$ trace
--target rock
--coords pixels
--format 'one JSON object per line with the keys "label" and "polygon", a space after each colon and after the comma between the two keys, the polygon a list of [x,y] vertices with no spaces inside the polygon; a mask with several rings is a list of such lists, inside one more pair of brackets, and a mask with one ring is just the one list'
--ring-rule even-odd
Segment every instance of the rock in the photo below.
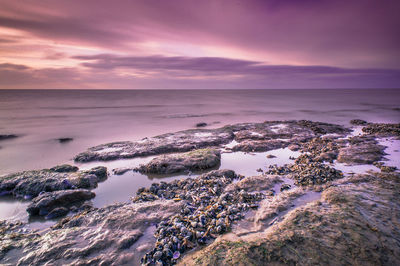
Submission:
{"label": "rock", "polygon": [[300,148],[301,147],[297,144],[290,144],[289,146],[288,144],[288,149],[292,151],[298,151]]}
{"label": "rock", "polygon": [[80,189],[75,190],[68,190],[49,192],[45,192],[34,198],[27,208],[27,212],[31,215],[49,216],[56,215],[60,215],[63,213],[64,209],[58,207],[62,207],[66,209],[75,204],[94,198],[96,194],[88,190]]}
{"label": "rock", "polygon": [[79,170],[79,168],[75,166],[73,166],[66,164],[62,164],[64,165],[60,165],[50,168],[51,171],[63,173],[64,172],[75,172]]}
{"label": "rock", "polygon": [[255,152],[261,152],[273,150],[286,147],[288,144],[287,142],[280,140],[256,140],[248,141],[250,140],[245,140],[236,145],[231,149],[234,151]]}
{"label": "rock", "polygon": [[305,186],[312,185],[321,184],[338,179],[343,178],[343,173],[338,170],[320,162],[315,161],[312,155],[307,154],[303,154],[295,160],[294,164],[288,164],[283,166],[271,165],[269,167],[268,174],[285,175],[295,180],[295,184]]}
{"label": "rock", "polygon": [[17,197],[26,197],[33,198],[37,196],[42,192],[47,192],[65,190],[77,188],[86,188],[91,189],[97,187],[98,182],[105,180],[107,177],[107,168],[103,167],[96,167],[89,170],[77,171],[71,172],[75,169],[74,166],[59,166],[48,169],[27,171],[6,175],[0,177],[0,195],[8,194]]}
{"label": "rock", "polygon": [[13,139],[18,137],[18,135],[10,134],[0,134],[0,141],[2,140]]}
{"label": "rock", "polygon": [[157,224],[173,215],[178,214],[183,204],[179,202],[161,200],[156,202],[115,204],[103,208],[86,211],[65,218],[45,233],[38,234],[28,230],[24,233],[20,232],[22,224],[11,224],[7,222],[0,221],[0,245],[0,258],[2,263],[13,265],[61,265],[65,264],[76,265],[113,265],[140,264],[140,258],[145,254],[146,250],[138,251],[141,237],[145,237],[145,241],[152,246],[155,242],[152,231],[153,224]]}
{"label": "rock", "polygon": [[341,148],[337,158],[338,162],[350,164],[371,164],[382,159],[385,153],[384,152],[385,147],[381,145],[377,144],[375,140],[368,138],[354,138],[349,140],[351,144],[347,147]]}
{"label": "rock", "polygon": [[206,127],[208,124],[204,122],[200,122],[196,124],[196,127]]}
{"label": "rock", "polygon": [[221,159],[220,151],[215,149],[201,149],[179,154],[173,154],[163,155],[155,158],[151,160],[148,164],[139,166],[136,170],[142,173],[161,174],[167,174],[176,173],[188,170],[193,171],[199,170],[203,170],[218,166],[220,163],[220,157]]}
{"label": "rock", "polygon": [[113,174],[118,175],[122,175],[127,172],[130,171],[134,170],[132,169],[134,168],[124,167],[122,168],[117,168],[112,170],[113,172]]}
{"label": "rock", "polygon": [[375,123],[371,123],[362,128],[362,131],[367,134],[379,136],[400,136],[400,123],[398,124],[393,124]]}
{"label": "rock", "polygon": [[291,185],[289,184],[283,184],[280,189],[280,191],[289,190],[291,187]]}
{"label": "rock", "polygon": [[[111,160],[143,156],[156,155],[177,152],[185,152],[196,149],[223,145],[229,143],[234,139],[240,142],[248,141],[237,148],[238,150],[249,151],[255,150],[264,151],[278,144],[282,145],[279,139],[284,138],[293,141],[299,142],[307,140],[320,135],[332,133],[343,135],[351,131],[350,130],[338,125],[302,120],[300,121],[269,121],[262,123],[246,123],[231,125],[216,129],[194,129],[165,134],[150,138],[145,138],[139,141],[134,142],[128,141],[108,143],[90,148],[86,151],[75,156],[74,160],[80,162],[85,162],[99,160]],[[258,140],[262,142],[250,143],[255,140]],[[267,142],[272,139],[276,142]]]}
{"label": "rock", "polygon": [[[397,243],[400,238],[400,232],[396,226],[400,221],[399,215],[387,215],[388,213],[395,214],[400,213],[399,174],[390,173],[381,177],[376,174],[358,176],[338,186],[331,186],[324,191],[320,200],[301,207],[287,213],[283,219],[268,227],[253,233],[249,230],[242,236],[232,233],[235,237],[222,237],[208,246],[184,257],[180,265],[280,265],[284,264],[297,265],[364,265],[365,263],[373,265],[398,265],[400,261],[400,247]],[[261,205],[259,211],[263,214],[269,211]],[[349,248],[359,250],[357,253],[349,252]],[[270,199],[262,201],[269,205]],[[279,196],[286,194],[282,192]]]}
{"label": "rock", "polygon": [[352,119],[354,120],[350,120],[350,124],[359,126],[368,124],[368,122],[364,120],[358,119]]}
{"label": "rock", "polygon": [[51,211],[44,217],[47,219],[54,219],[67,215],[69,211],[67,208],[63,207],[57,207],[59,208],[55,208]]}
{"label": "rock", "polygon": [[74,139],[69,137],[63,137],[65,138],[60,138],[56,139],[61,143],[65,143],[70,142]]}

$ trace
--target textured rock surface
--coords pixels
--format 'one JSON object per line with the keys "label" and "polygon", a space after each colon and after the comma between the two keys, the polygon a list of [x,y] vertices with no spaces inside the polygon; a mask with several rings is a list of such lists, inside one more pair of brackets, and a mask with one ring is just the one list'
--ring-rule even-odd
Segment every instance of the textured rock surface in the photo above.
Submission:
{"label": "textured rock surface", "polygon": [[178,212],[182,203],[170,201],[158,200],[159,201],[134,204],[130,203],[112,205],[104,208],[87,211],[64,219],[45,234],[40,235],[28,230],[19,231],[21,226],[0,221],[0,229],[2,233],[0,237],[0,260],[4,263],[8,263],[12,265],[40,265],[44,264],[53,265],[112,265],[130,264],[138,265],[142,254],[141,250],[151,244],[151,240],[141,241],[141,237],[147,237],[151,232],[152,225]]}
{"label": "textured rock surface", "polygon": [[52,211],[57,208],[63,207],[68,209],[75,204],[91,199],[95,197],[95,193],[88,190],[80,189],[76,189],[74,190],[66,190],[50,192],[45,192],[34,198],[28,207],[27,210],[30,215],[46,216],[50,214],[49,218],[54,218],[65,215],[66,213],[64,210],[60,209],[56,212]]}
{"label": "textured rock surface", "polygon": [[33,198],[39,195],[39,193],[79,188],[91,189],[97,187],[98,182],[105,180],[107,177],[107,169],[104,167],[96,167],[89,170],[81,171],[71,171],[76,169],[72,166],[68,166],[64,165],[49,169],[26,171],[7,175],[0,177],[0,195],[12,195],[18,197]]}
{"label": "textured rock surface", "polygon": [[367,137],[354,137],[349,140],[350,143],[348,147],[341,148],[338,155],[337,160],[342,163],[353,164],[371,164],[382,159],[385,154],[384,152],[385,146],[379,145],[375,139]]}
{"label": "textured rock surface", "polygon": [[366,126],[362,128],[362,131],[367,134],[372,134],[378,136],[400,136],[400,124],[395,124],[375,123],[371,123],[366,125]]}
{"label": "textured rock surface", "polygon": [[174,154],[162,155],[155,158],[145,165],[142,165],[136,169],[138,171],[142,173],[163,174],[167,174],[176,173],[189,170],[190,171],[194,171],[203,170],[215,167],[220,164],[221,155],[219,150],[213,149],[207,148],[209,149],[201,149],[179,154]]}
{"label": "textured rock surface", "polygon": [[186,257],[181,261],[179,265],[263,265],[267,264],[278,265],[398,265],[400,261],[400,232],[398,228],[400,220],[400,197],[397,192],[400,188],[400,174],[382,174],[376,173],[372,175],[359,175],[346,180],[340,180],[339,186],[332,186],[324,191],[320,200],[289,212],[282,221],[266,227],[263,231],[234,238],[221,237],[209,246]]}
{"label": "textured rock surface", "polygon": [[265,150],[266,143],[256,143],[251,147],[251,140],[255,141],[260,140],[265,141],[273,139],[284,139],[294,141],[304,141],[316,136],[329,133],[344,134],[351,132],[347,129],[338,125],[302,120],[298,121],[270,121],[262,123],[246,123],[231,125],[216,129],[194,129],[165,134],[150,138],[145,138],[139,141],[133,142],[129,141],[108,143],[90,148],[74,157],[75,161],[84,162],[99,160],[112,160],[124,158],[132,158],[140,156],[156,155],[165,153],[180,152],[184,152],[196,149],[221,145],[226,144],[234,139],[240,142],[247,141],[248,149],[254,148]]}

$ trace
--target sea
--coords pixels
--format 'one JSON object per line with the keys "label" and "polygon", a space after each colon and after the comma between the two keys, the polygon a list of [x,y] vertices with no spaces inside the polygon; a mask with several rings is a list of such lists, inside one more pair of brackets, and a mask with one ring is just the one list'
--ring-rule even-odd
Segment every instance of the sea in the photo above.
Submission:
{"label": "sea", "polygon": [[[269,120],[293,120],[304,119],[348,125],[351,119],[362,119],[371,122],[400,123],[400,89],[346,89],[244,90],[115,90],[0,90],[0,134],[17,134],[17,138],[0,141],[0,175],[18,171],[47,168],[63,163],[71,163],[73,156],[92,146],[115,141],[136,140],[165,133],[194,128],[197,123],[204,122],[208,124],[207,128],[215,128],[234,123],[249,122],[261,122]],[[60,143],[58,138],[72,138],[72,141]]]}

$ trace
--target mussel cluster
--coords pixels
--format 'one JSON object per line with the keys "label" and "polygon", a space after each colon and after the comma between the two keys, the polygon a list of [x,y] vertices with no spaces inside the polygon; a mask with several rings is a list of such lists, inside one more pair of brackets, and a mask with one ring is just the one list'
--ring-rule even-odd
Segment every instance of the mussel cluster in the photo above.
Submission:
{"label": "mussel cluster", "polygon": [[138,202],[152,200],[159,198],[181,200],[185,201],[180,214],[174,216],[165,221],[160,222],[157,226],[155,234],[156,240],[155,247],[142,258],[141,263],[144,265],[172,265],[176,263],[182,253],[199,245],[205,244],[212,239],[216,238],[218,234],[222,234],[229,229],[233,221],[243,218],[243,213],[251,208],[258,208],[257,202],[264,198],[263,193],[249,193],[242,190],[224,192],[224,188],[235,179],[240,178],[232,171],[226,171],[214,171],[196,178],[189,178],[168,183],[163,182],[152,184],[150,188],[146,189],[140,189],[133,201]]}
{"label": "mussel cluster", "polygon": [[322,184],[335,179],[342,178],[344,173],[323,163],[314,161],[312,156],[308,154],[303,154],[296,159],[294,164],[286,164],[282,166],[272,165],[269,166],[268,174],[289,175],[294,179],[296,185],[309,185]]}

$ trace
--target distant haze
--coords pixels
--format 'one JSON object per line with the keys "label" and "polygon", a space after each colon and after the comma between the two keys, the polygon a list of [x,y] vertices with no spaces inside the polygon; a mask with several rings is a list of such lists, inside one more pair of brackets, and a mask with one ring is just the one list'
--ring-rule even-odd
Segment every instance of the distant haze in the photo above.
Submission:
{"label": "distant haze", "polygon": [[147,0],[143,1],[121,0],[117,1],[99,0],[43,0],[39,1],[17,0],[0,0],[0,89],[232,89],[305,88],[400,88],[400,0],[202,0]]}

